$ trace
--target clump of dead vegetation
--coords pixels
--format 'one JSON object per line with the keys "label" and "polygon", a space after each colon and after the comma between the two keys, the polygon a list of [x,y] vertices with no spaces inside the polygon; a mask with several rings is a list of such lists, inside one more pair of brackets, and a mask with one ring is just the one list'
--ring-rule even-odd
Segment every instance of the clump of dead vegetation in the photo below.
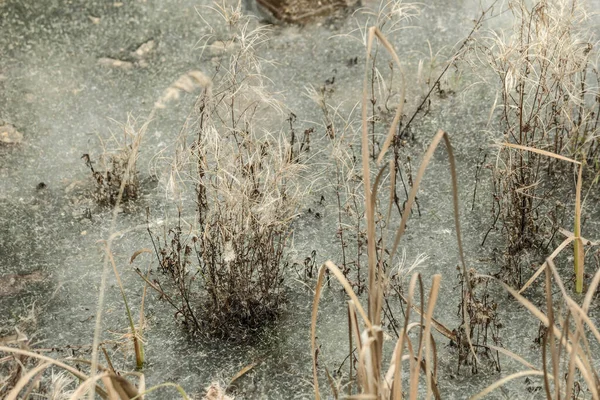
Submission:
{"label": "clump of dead vegetation", "polygon": [[[544,311],[511,287],[503,283],[500,284],[543,325],[540,333],[542,366],[536,366],[509,350],[493,346],[491,348],[513,359],[526,368],[523,370],[502,378],[471,398],[476,399],[484,398],[491,392],[512,380],[528,377],[540,377],[545,399],[589,397],[593,399],[600,399],[600,382],[594,349],[600,344],[600,335],[597,327],[589,315],[591,304],[600,282],[600,269],[595,273],[585,295],[579,304],[569,295],[553,262],[550,258],[539,268],[545,279],[543,284],[545,298]],[[554,290],[559,292],[559,298],[553,295]]]}
{"label": "clump of dead vegetation", "polygon": [[587,14],[580,2],[567,0],[535,2],[531,5],[521,1],[511,1],[509,7],[514,16],[514,25],[510,33],[495,33],[483,47],[489,64],[501,81],[497,101],[500,110],[504,142],[515,146],[501,146],[493,171],[493,204],[494,224],[499,221],[506,241],[505,258],[505,279],[515,285],[522,285],[523,252],[533,250],[533,254],[539,254],[549,247],[565,216],[565,177],[573,173],[558,158],[528,151],[522,147],[532,148],[573,159],[591,171],[598,170],[600,104],[599,77],[594,58],[598,54],[593,36],[585,30]]}
{"label": "clump of dead vegetation", "polygon": [[[291,226],[301,192],[297,174],[302,168],[299,156],[309,144],[309,131],[301,141],[296,138],[293,123],[295,116],[291,113],[286,123],[282,107],[266,89],[261,70],[264,62],[254,53],[268,38],[268,28],[254,25],[254,20],[242,15],[239,3],[236,7],[221,6],[214,9],[229,23],[225,41],[237,44],[217,60],[210,80],[203,79],[202,91],[195,104],[193,118],[188,121],[179,138],[168,184],[170,193],[180,197],[185,190],[194,191],[196,214],[192,222],[178,218],[178,222],[160,235],[151,232],[156,255],[167,282],[160,281],[155,287],[177,310],[177,314],[193,332],[242,339],[276,318],[284,302],[283,273],[287,262],[285,258]],[[289,126],[289,138],[286,133],[285,125]]]}
{"label": "clump of dead vegetation", "polygon": [[101,138],[102,150],[96,161],[90,154],[85,154],[81,157],[91,172],[94,185],[93,197],[99,205],[114,206],[118,203],[136,199],[139,195],[140,185],[137,169],[138,152],[145,127],[138,128],[135,120],[130,114],[126,122],[118,125],[122,133],[120,137],[113,133],[106,143]]}

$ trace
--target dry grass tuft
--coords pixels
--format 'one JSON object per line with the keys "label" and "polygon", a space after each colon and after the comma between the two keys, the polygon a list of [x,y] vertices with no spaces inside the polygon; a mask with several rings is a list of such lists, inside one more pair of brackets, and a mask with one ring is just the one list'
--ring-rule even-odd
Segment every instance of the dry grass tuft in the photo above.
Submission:
{"label": "dry grass tuft", "polygon": [[[556,157],[544,157],[550,153],[569,158],[593,170],[598,168],[600,99],[598,70],[594,63],[597,52],[593,36],[584,28],[588,16],[581,2],[568,0],[532,2],[510,1],[509,7],[514,16],[514,25],[510,34],[492,33],[488,43],[482,46],[486,59],[500,80],[499,95],[503,136],[503,142],[510,145],[500,147],[494,171],[494,221],[501,221],[501,229],[507,243],[505,253],[505,278],[513,285],[522,285],[522,266],[525,252],[533,249],[534,255],[543,254],[558,230],[565,215],[564,206],[556,195],[561,192],[559,178],[566,173]],[[523,149],[538,149],[546,154]]]}
{"label": "dry grass tuft", "polygon": [[122,187],[121,202],[137,199],[139,192],[139,181],[136,166],[139,147],[148,122],[141,128],[137,128],[137,121],[129,114],[127,121],[119,125],[122,132],[121,139],[113,133],[108,143],[102,142],[103,151],[99,157],[99,165],[94,166],[96,163],[89,154],[84,154],[82,158],[87,166],[91,171],[95,186],[94,197],[99,204],[115,207]]}
{"label": "dry grass tuft", "polygon": [[[146,389],[144,375],[140,373],[122,373],[114,370],[108,358],[106,367],[99,365],[97,373],[92,375],[84,371],[83,365],[91,365],[90,361],[74,358],[54,359],[38,353],[35,349],[30,349],[26,344],[19,347],[0,346],[0,364],[8,365],[9,370],[16,371],[12,373],[7,381],[3,382],[0,391],[6,400],[15,400],[32,396],[44,396],[45,398],[79,400],[94,394],[104,400],[124,400],[143,399],[145,395],[163,387],[175,387],[182,399],[190,399],[181,386],[171,383],[166,383]],[[130,377],[137,377],[137,384],[132,383]]]}
{"label": "dry grass tuft", "polygon": [[298,176],[303,167],[298,161],[299,147],[294,135],[292,113],[287,122],[293,136],[289,142],[284,131],[283,109],[267,88],[261,72],[265,61],[256,56],[256,50],[268,40],[269,29],[262,26],[253,27],[254,20],[241,15],[240,3],[236,7],[219,6],[211,10],[223,17],[228,26],[228,41],[237,44],[232,54],[222,54],[210,83],[204,74],[200,80],[187,74],[172,85],[173,90],[187,90],[199,85],[202,90],[195,105],[193,122],[187,123],[179,137],[167,186],[174,197],[182,196],[186,190],[194,192],[197,207],[195,221],[191,224],[180,217],[176,225],[159,236],[150,231],[160,268],[168,281],[151,285],[177,309],[177,315],[193,332],[242,339],[276,318],[284,301],[283,276],[285,257],[291,226],[301,194]]}

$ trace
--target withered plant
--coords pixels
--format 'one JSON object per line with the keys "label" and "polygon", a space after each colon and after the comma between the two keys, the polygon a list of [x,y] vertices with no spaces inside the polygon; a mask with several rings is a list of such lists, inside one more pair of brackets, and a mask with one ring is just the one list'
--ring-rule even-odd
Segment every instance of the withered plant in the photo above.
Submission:
{"label": "withered plant", "polygon": [[309,87],[308,94],[320,107],[323,113],[323,120],[331,149],[331,167],[335,176],[333,187],[336,203],[337,225],[335,234],[339,242],[341,257],[340,266],[344,274],[359,295],[366,289],[364,271],[361,272],[361,267],[365,260],[366,232],[364,224],[364,213],[361,174],[358,155],[355,149],[355,140],[356,132],[353,112],[346,119],[340,114],[338,109],[328,104],[328,92],[322,88],[318,91]]}
{"label": "withered plant", "polygon": [[145,127],[140,128],[136,127],[136,120],[129,114],[126,122],[118,125],[122,132],[122,138],[112,134],[110,139],[106,143],[101,139],[103,151],[98,157],[98,163],[88,154],[84,154],[82,158],[87,166],[91,171],[94,182],[94,198],[100,205],[115,206],[123,183],[123,189],[121,201],[126,202],[137,198],[139,193],[139,179],[136,166],[139,148]]}
{"label": "withered plant", "polygon": [[[600,101],[597,70],[593,62],[597,54],[595,39],[585,30],[586,14],[581,2],[568,0],[532,2],[510,1],[510,7],[515,23],[509,33],[493,33],[483,48],[489,64],[500,80],[497,102],[501,113],[502,142],[538,149],[571,158],[594,169],[598,168],[598,142]],[[513,285],[522,285],[523,252],[533,248],[534,255],[546,247],[559,228],[556,212],[551,213],[558,199],[559,187],[563,187],[561,177],[571,175],[556,158],[549,158],[537,153],[503,145],[499,151],[493,172],[494,188],[494,221],[500,221],[502,233],[506,241],[505,256],[505,279]]]}
{"label": "withered plant", "polygon": [[[301,194],[298,174],[302,168],[299,155],[309,143],[310,131],[299,141],[295,136],[293,114],[286,120],[281,106],[266,89],[261,69],[265,61],[255,56],[255,50],[268,39],[268,28],[256,25],[254,20],[242,15],[240,3],[235,7],[219,6],[215,9],[228,23],[227,41],[235,44],[229,54],[224,54],[216,66],[210,83],[205,83],[195,105],[194,120],[187,122],[178,140],[169,186],[176,193],[181,193],[181,188],[193,190],[196,204],[195,222],[182,228],[181,223],[169,230],[163,240],[155,240],[159,264],[169,282],[159,284],[161,295],[166,296],[189,327],[195,332],[210,333],[223,337],[241,339],[278,317],[284,298],[283,283],[286,251],[298,200]],[[286,124],[292,130],[287,138]]]}

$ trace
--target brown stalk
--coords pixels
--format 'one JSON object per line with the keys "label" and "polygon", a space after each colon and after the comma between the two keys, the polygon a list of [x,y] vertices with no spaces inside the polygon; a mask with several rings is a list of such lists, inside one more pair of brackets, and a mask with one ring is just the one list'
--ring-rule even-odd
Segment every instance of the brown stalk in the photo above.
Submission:
{"label": "brown stalk", "polygon": [[[544,341],[543,353],[545,356],[546,350],[545,342],[549,342],[551,356],[553,377],[555,386],[556,400],[560,400],[560,390],[559,367],[559,357],[556,348],[554,329],[548,329]],[[549,325],[554,326],[554,310],[551,287],[551,273],[548,267],[545,267],[545,272],[546,282],[545,280],[546,288],[545,292],[546,294],[546,305]],[[545,383],[547,384],[547,373],[544,376]],[[549,392],[549,387],[546,387],[547,392]],[[546,368],[545,361],[543,367]]]}
{"label": "brown stalk", "polygon": [[582,167],[581,163],[570,158],[561,155],[537,148],[510,143],[502,143],[502,146],[517,149],[534,153],[560,160],[572,163],[578,167],[578,176],[576,186],[575,213],[574,234],[574,268],[576,276],[576,289],[577,293],[582,293],[583,289],[584,265],[584,258],[583,243],[580,230],[581,210]]}

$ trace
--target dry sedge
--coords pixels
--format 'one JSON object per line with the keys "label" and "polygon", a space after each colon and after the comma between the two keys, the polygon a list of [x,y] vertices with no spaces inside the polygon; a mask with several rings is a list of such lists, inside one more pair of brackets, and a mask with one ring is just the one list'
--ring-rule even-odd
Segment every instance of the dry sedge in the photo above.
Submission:
{"label": "dry sedge", "polygon": [[161,233],[148,229],[161,274],[148,286],[156,290],[176,311],[176,316],[194,334],[244,340],[278,317],[285,299],[283,283],[291,225],[304,190],[299,183],[299,173],[303,168],[299,161],[293,126],[293,115],[288,120],[293,135],[289,141],[283,131],[274,127],[284,115],[279,103],[267,89],[266,78],[261,75],[263,60],[256,55],[257,50],[267,39],[268,27],[251,28],[249,17],[241,15],[242,4],[231,7],[224,5],[212,10],[219,13],[229,26],[230,41],[237,44],[231,53],[218,58],[219,65],[210,79],[197,71],[182,76],[167,91],[156,106],[165,105],[179,93],[200,89],[193,111],[177,139],[168,186],[171,194],[178,199],[185,190],[195,193],[196,217],[190,222],[181,217],[181,204],[177,210],[178,217]]}

